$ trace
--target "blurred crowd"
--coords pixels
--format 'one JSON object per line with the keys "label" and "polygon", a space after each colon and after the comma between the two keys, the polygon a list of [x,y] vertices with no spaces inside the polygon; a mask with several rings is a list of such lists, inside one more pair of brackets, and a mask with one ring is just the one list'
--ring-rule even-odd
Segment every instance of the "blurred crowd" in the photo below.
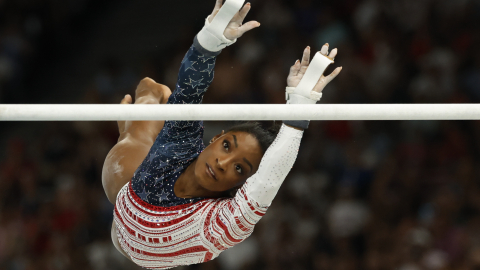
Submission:
{"label": "blurred crowd", "polygon": [[[296,164],[271,207],[250,238],[209,263],[179,268],[209,270],[236,269],[399,270],[455,270],[480,269],[480,143],[480,121],[314,121],[306,131]],[[289,68],[300,57],[306,45],[318,51],[325,42],[340,50],[334,66],[344,66],[341,75],[325,89],[322,103],[477,103],[480,98],[480,0],[338,0],[333,2],[308,0],[252,0],[252,10],[247,18],[261,21],[261,27],[242,37],[218,57],[214,81],[204,99],[204,103],[284,103],[284,90]],[[138,269],[114,249],[109,236],[113,207],[107,200],[101,185],[101,171],[104,158],[117,139],[116,123],[77,122],[33,124],[37,130],[25,128],[22,136],[11,137],[2,142],[7,150],[0,162],[0,270],[49,269]],[[134,94],[135,83],[146,75],[174,89],[177,72],[181,61],[200,25],[184,25],[176,45],[149,56],[137,67],[122,67],[120,59],[108,59],[95,77],[86,82],[84,95],[77,103],[118,103],[125,94]],[[35,48],[24,27],[41,23],[29,23],[17,16],[10,21],[1,15],[0,52],[0,91],[13,81],[23,64]],[[207,122],[205,141],[229,123]],[[57,1],[17,1],[47,7]],[[20,4],[12,14],[29,14]],[[200,21],[207,14],[198,14]]]}
{"label": "blurred crowd", "polygon": [[20,98],[25,102],[25,96],[29,91],[23,91],[28,85],[29,76],[36,72],[35,68],[42,67],[52,60],[45,56],[55,49],[52,45],[57,40],[69,38],[68,34],[76,25],[81,14],[85,13],[87,5],[94,1],[88,0],[74,0],[64,1],[42,0],[4,0],[0,2],[0,101],[2,103]]}

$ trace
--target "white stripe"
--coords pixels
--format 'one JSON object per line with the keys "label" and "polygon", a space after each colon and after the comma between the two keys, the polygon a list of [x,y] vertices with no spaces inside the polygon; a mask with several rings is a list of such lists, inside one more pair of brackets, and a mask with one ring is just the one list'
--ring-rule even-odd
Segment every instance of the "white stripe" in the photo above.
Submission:
{"label": "white stripe", "polygon": [[324,104],[300,105],[276,105],[270,104],[264,105],[252,104],[234,105],[228,104],[188,105],[184,104],[180,105],[167,104],[159,105],[122,105],[118,104],[92,105],[0,105],[0,121],[105,121],[128,120],[261,120],[467,120],[480,119],[480,104],[348,104],[328,105]]}

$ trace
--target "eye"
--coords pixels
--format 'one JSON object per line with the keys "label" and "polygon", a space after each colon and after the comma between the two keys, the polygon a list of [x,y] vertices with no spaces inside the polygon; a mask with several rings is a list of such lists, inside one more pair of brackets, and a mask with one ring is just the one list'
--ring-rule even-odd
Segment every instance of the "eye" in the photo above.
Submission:
{"label": "eye", "polygon": [[241,174],[243,173],[243,170],[241,166],[237,165],[236,167],[236,171]]}
{"label": "eye", "polygon": [[229,142],[225,140],[223,143],[223,146],[228,152],[229,148]]}

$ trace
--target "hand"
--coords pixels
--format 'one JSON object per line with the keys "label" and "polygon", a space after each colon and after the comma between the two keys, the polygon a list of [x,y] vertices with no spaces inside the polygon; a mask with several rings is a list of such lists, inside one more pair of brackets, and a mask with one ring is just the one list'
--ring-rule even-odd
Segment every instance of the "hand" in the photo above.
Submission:
{"label": "hand", "polygon": [[[243,7],[232,19],[225,29],[224,34],[225,37],[230,40],[234,40],[240,37],[245,33],[251,30],[251,29],[259,27],[260,23],[256,21],[250,21],[242,25],[243,21],[250,10],[252,4],[248,3],[243,6]],[[212,13],[209,18],[210,24],[219,11],[223,4],[223,0],[217,0],[215,7]]]}
{"label": "hand", "polygon": [[[297,60],[290,70],[290,74],[288,75],[287,82],[288,87],[297,87],[306,72],[309,65],[310,59],[310,47],[307,47],[304,51],[302,61]],[[337,67],[331,74],[327,76],[322,75],[318,82],[313,90],[317,92],[321,92],[327,84],[335,78],[341,71],[343,67]],[[322,48],[320,52],[323,55],[327,56],[333,60],[336,56],[338,51],[335,47],[328,55],[329,46],[327,42]]]}

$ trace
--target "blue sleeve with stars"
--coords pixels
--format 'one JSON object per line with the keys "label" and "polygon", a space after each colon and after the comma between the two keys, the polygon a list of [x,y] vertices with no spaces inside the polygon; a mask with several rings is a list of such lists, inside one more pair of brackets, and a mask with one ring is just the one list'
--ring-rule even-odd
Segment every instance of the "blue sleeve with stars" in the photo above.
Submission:
{"label": "blue sleeve with stars", "polygon": [[[164,127],[157,137],[146,158],[137,169],[131,182],[134,192],[144,201],[153,205],[166,207],[195,202],[202,198],[190,199],[183,199],[175,196],[173,187],[180,174],[192,163],[205,148],[203,141],[203,121],[165,121]],[[216,57],[220,52],[213,53],[204,49],[195,38],[194,43],[185,56],[180,67],[176,88],[166,104],[198,104],[202,102],[203,96],[213,80],[214,68]]]}
{"label": "blue sleeve with stars", "polygon": [[[195,36],[194,43],[190,48],[181,63],[176,88],[168,100],[167,104],[199,104],[203,101],[203,96],[213,80],[214,74],[214,69],[216,57],[220,52],[211,52],[204,49],[198,42]],[[203,138],[203,121],[166,121],[164,128],[157,139],[168,141],[174,137],[176,139],[182,138],[191,139],[193,134],[192,130],[201,130],[201,141]]]}
{"label": "blue sleeve with stars", "polygon": [[[203,96],[213,80],[214,74],[214,69],[216,57],[220,52],[211,52],[204,49],[198,42],[195,36],[194,43],[190,48],[182,61],[179,72],[177,81],[176,88],[169,98],[167,104],[199,104],[203,101]],[[194,152],[198,152],[200,147],[202,152],[204,147],[203,142],[203,121],[172,121],[165,121],[164,127],[157,137],[158,143],[165,144],[173,141],[184,142],[177,145],[179,151],[188,155]]]}
{"label": "blue sleeve with stars", "polygon": [[190,48],[183,60],[181,65],[175,90],[168,100],[167,104],[200,104],[207,89],[213,80],[214,74],[214,69],[216,57],[220,52],[213,53],[206,50],[199,44],[195,37],[194,43]]}

